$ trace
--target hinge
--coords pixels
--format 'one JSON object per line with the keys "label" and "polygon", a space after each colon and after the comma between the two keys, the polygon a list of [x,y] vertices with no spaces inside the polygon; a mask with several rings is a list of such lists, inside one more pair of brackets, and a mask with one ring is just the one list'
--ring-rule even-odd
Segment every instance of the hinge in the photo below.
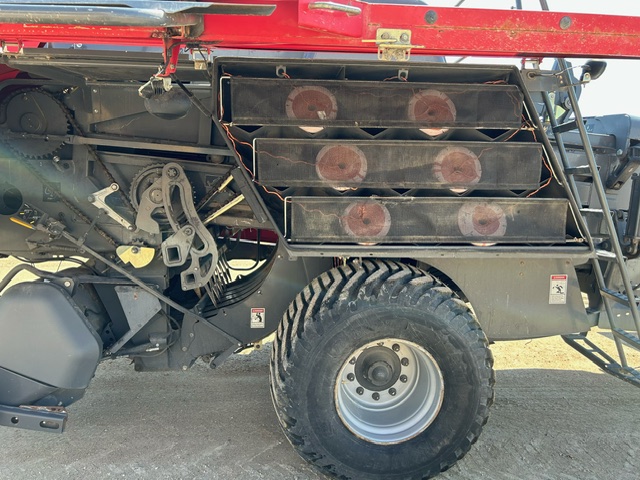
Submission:
{"label": "hinge", "polygon": [[410,52],[412,48],[419,48],[420,46],[411,44],[411,31],[407,29],[398,29],[378,28],[376,34],[376,40],[362,40],[365,42],[375,42],[378,46],[378,59],[386,61],[408,61],[410,57]]}

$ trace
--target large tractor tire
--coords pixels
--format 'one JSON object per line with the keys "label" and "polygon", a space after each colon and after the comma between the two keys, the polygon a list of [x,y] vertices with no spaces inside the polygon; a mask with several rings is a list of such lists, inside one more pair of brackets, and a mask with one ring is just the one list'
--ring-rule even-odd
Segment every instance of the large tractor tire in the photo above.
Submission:
{"label": "large tractor tire", "polygon": [[271,362],[271,389],[273,401],[284,432],[299,454],[325,473],[345,479],[425,479],[444,471],[465,455],[477,438],[487,420],[494,386],[493,360],[484,334],[468,307],[449,289],[420,269],[390,261],[366,261],[335,268],[319,276],[296,297],[288,309],[278,330]]}

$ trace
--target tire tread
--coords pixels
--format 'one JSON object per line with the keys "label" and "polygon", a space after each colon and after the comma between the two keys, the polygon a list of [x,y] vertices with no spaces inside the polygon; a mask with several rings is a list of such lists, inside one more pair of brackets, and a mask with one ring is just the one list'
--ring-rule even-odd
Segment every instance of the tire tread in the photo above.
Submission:
{"label": "tire tread", "polygon": [[296,433],[297,420],[290,414],[293,391],[293,381],[288,373],[291,367],[304,360],[304,333],[321,334],[322,328],[318,329],[317,318],[323,309],[344,309],[357,300],[375,300],[421,308],[440,316],[469,343],[474,357],[480,366],[482,391],[480,405],[470,429],[462,444],[441,461],[438,468],[415,477],[406,477],[425,480],[445,471],[463,457],[477,440],[489,417],[489,409],[493,403],[495,378],[493,367],[493,359],[488,342],[478,322],[471,314],[466,304],[449,289],[429,274],[415,267],[388,260],[365,260],[359,265],[348,263],[323,273],[298,294],[285,314],[277,332],[271,359],[271,395],[284,433],[300,455],[326,474],[347,479],[336,471],[335,465],[305,442],[303,435]]}

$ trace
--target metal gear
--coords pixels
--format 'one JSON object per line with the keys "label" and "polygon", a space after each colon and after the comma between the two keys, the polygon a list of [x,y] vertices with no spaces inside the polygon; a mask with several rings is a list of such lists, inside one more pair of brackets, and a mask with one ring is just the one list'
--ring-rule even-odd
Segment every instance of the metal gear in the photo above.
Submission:
{"label": "metal gear", "polygon": [[[130,189],[130,201],[136,211],[138,210],[142,195],[157,179],[161,178],[164,164],[153,164],[143,168],[135,174],[131,182]],[[160,200],[162,200],[162,193],[160,190]]]}
{"label": "metal gear", "polygon": [[49,93],[39,88],[18,90],[4,99],[0,107],[3,113],[4,121],[0,127],[9,131],[3,135],[3,141],[13,151],[20,156],[28,158],[51,158],[64,145],[62,141],[50,138],[56,136],[63,136],[69,133],[71,129],[64,107]]}

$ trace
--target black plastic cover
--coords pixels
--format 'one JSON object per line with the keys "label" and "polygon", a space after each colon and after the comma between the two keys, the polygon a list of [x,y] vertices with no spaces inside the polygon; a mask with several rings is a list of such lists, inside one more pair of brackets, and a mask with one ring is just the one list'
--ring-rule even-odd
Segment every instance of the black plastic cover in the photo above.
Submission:
{"label": "black plastic cover", "polygon": [[[82,390],[86,388],[94,374],[101,356],[102,344],[100,338],[89,324],[80,309],[63,289],[51,283],[20,283],[10,288],[0,298],[0,367],[7,375],[11,372],[14,381],[8,382],[6,374],[0,386],[0,404],[16,404],[10,397],[19,394],[22,400],[28,399],[35,404],[37,395],[47,393],[47,386],[67,390]],[[31,382],[34,392],[24,390]],[[19,382],[15,381],[17,376],[25,378]],[[19,384],[20,388],[14,389]]]}

